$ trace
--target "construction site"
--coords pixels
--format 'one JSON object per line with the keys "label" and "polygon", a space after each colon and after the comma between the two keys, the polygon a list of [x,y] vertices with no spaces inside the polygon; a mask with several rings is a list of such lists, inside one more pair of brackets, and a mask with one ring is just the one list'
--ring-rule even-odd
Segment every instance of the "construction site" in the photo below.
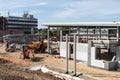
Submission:
{"label": "construction site", "polygon": [[[81,22],[77,23],[44,23],[41,25],[47,27],[47,36],[45,35],[34,35],[36,34],[24,35],[17,34],[7,35],[3,36],[3,43],[0,44],[0,72],[3,74],[0,74],[0,79],[3,80],[120,80],[120,52],[119,54],[120,48],[120,31],[120,26],[119,22]],[[60,35],[59,34],[59,39],[54,38],[50,36],[51,31],[56,31],[54,30],[58,30]]]}

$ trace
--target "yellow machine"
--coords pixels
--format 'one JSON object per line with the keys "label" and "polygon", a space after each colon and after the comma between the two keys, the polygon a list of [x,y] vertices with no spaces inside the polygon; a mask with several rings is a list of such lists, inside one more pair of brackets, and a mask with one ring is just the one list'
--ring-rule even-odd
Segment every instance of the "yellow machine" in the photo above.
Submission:
{"label": "yellow machine", "polygon": [[47,47],[47,42],[39,41],[37,42],[32,42],[32,44],[28,44],[28,47],[32,49],[34,49],[35,54],[36,53],[39,52],[43,52],[41,53],[45,52],[45,51]]}
{"label": "yellow machine", "polygon": [[87,39],[86,38],[82,38],[82,43],[86,43],[87,41]]}

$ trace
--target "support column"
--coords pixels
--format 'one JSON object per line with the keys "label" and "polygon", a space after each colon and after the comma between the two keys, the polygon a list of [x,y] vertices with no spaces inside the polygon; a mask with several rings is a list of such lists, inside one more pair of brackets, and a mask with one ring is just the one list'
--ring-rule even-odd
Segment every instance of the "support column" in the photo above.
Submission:
{"label": "support column", "polygon": [[48,52],[49,55],[50,51],[50,27],[48,25],[48,32],[47,30],[48,35],[47,33],[48,40],[48,44],[47,46]]}
{"label": "support column", "polygon": [[74,56],[74,76],[76,76],[76,35],[74,35],[74,47],[73,51],[75,52],[73,52]]}
{"label": "support column", "polygon": [[66,74],[68,74],[68,34],[66,34]]}
{"label": "support column", "polygon": [[88,61],[87,62],[88,66],[91,66],[91,53],[92,41],[90,39],[88,42]]}
{"label": "support column", "polygon": [[119,32],[120,29],[118,25],[117,27],[117,35],[118,47],[120,44],[118,43],[120,43],[119,39],[120,35],[120,30]]}
{"label": "support column", "polygon": [[97,25],[95,31],[96,29],[96,37],[95,35],[97,41],[99,37],[98,32],[99,27]]}
{"label": "support column", "polygon": [[94,36],[95,32],[95,27],[93,30],[93,40],[95,40],[95,34]]}
{"label": "support column", "polygon": [[101,27],[99,27],[99,40],[101,40]]}
{"label": "support column", "polygon": [[70,37],[71,32],[71,28],[69,28],[69,36],[68,34],[69,38],[68,36],[69,40],[68,40],[70,43],[70,39],[71,35]]}
{"label": "support column", "polygon": [[62,42],[62,32],[63,32],[61,27],[60,32],[60,42]]}
{"label": "support column", "polygon": [[86,29],[87,32],[87,44],[88,42],[88,27],[86,28],[87,30]]}
{"label": "support column", "polygon": [[79,27],[77,27],[77,43],[79,43]]}

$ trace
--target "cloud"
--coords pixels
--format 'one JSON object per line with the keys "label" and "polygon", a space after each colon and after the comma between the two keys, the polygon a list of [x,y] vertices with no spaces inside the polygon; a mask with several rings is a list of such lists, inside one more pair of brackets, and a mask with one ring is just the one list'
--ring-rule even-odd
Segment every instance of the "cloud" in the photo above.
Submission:
{"label": "cloud", "polygon": [[41,2],[37,3],[28,3],[20,4],[12,7],[15,8],[22,8],[29,7],[42,6],[49,4],[45,2]]}
{"label": "cloud", "polygon": [[70,9],[66,10],[65,10],[57,14],[55,14],[55,17],[63,19],[69,17],[74,17],[74,14],[76,14],[75,11],[76,10]]}
{"label": "cloud", "polygon": [[[16,0],[18,1],[14,0],[10,0],[12,1],[6,0],[4,1],[0,0],[0,5],[1,9],[14,9],[19,8],[30,7],[43,6],[49,4],[46,2],[36,0],[32,1],[34,0]],[[8,4],[6,4],[7,1]]]}
{"label": "cloud", "polygon": [[[45,1],[39,0],[16,0],[18,1],[14,0],[10,0],[12,1],[6,0],[2,1],[4,0],[0,0],[0,15],[7,16],[9,11],[10,13],[10,15],[15,16],[21,16],[22,15],[24,11],[29,11],[30,14],[37,15],[40,13],[43,13],[45,11],[41,9],[40,8],[42,7],[46,5],[47,5],[49,4]],[[7,1],[8,4],[6,4]]]}
{"label": "cloud", "polygon": [[39,3],[31,4],[25,5],[15,6],[18,7],[29,7],[42,6],[49,4],[45,2],[41,2]]}
{"label": "cloud", "polygon": [[92,17],[99,17],[97,18],[106,17],[113,17],[108,15],[116,15],[120,14],[119,4],[120,2],[119,0],[80,0],[80,1],[78,0],[76,1],[69,2],[64,4],[64,6],[63,10],[59,11],[54,14],[55,15],[54,17],[61,19],[73,18],[77,18]]}
{"label": "cloud", "polygon": [[34,5],[35,6],[39,5],[40,6],[47,5],[49,3],[45,2],[41,2]]}
{"label": "cloud", "polygon": [[31,13],[29,14],[37,14],[44,13],[44,11],[42,10],[33,10],[29,12]]}

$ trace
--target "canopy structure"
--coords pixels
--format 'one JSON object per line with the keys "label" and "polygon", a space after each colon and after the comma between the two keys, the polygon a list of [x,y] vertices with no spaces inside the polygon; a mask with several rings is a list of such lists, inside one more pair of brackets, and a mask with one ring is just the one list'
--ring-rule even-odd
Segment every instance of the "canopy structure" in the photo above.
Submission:
{"label": "canopy structure", "polygon": [[[88,65],[101,68],[108,69],[116,69],[120,70],[120,67],[117,67],[120,66],[120,53],[119,55],[120,49],[120,22],[115,22],[115,21],[113,22],[77,22],[59,23],[44,23],[41,25],[49,27],[48,28],[48,53],[50,53],[51,46],[50,39],[49,40],[50,36],[51,38],[50,31],[57,30],[60,32],[60,56],[62,57],[66,57],[66,60],[68,55],[69,59],[72,53],[73,53],[75,57],[74,58],[75,61],[76,59],[82,61],[87,62]],[[116,61],[117,60],[118,61],[116,64]],[[116,59],[115,61],[115,56],[116,58]],[[116,67],[117,64],[118,66]]]}
{"label": "canopy structure", "polygon": [[[71,33],[70,33],[73,29],[74,30],[77,32],[75,33],[81,36],[86,36],[88,38],[90,36],[100,37],[99,38],[100,40],[102,35],[103,36],[107,35],[108,37],[112,35],[114,35],[115,38],[118,42],[119,44],[120,31],[120,27],[119,29],[120,25],[120,22],[115,22],[115,21],[113,22],[65,22],[61,23],[63,22],[59,23],[43,23],[42,26],[47,26],[48,28],[48,52],[49,50],[49,42],[50,34],[49,34],[51,30],[53,30],[58,29],[56,30],[60,29],[60,43],[63,39],[63,31],[67,31],[65,30],[69,31],[69,36]],[[103,29],[107,30],[105,29],[110,30],[106,33],[108,34],[103,34],[103,30],[102,32]],[[89,32],[91,31],[92,33]],[[66,34],[68,34],[67,32]],[[81,32],[83,33],[80,33]],[[87,33],[84,33],[85,32]]]}
{"label": "canopy structure", "polygon": [[66,23],[44,23],[41,25],[45,26],[58,27],[78,27],[79,26],[85,28],[83,27],[88,27],[89,28],[98,26],[103,27],[109,27],[110,28],[111,27],[120,26],[120,22],[70,22]]}

